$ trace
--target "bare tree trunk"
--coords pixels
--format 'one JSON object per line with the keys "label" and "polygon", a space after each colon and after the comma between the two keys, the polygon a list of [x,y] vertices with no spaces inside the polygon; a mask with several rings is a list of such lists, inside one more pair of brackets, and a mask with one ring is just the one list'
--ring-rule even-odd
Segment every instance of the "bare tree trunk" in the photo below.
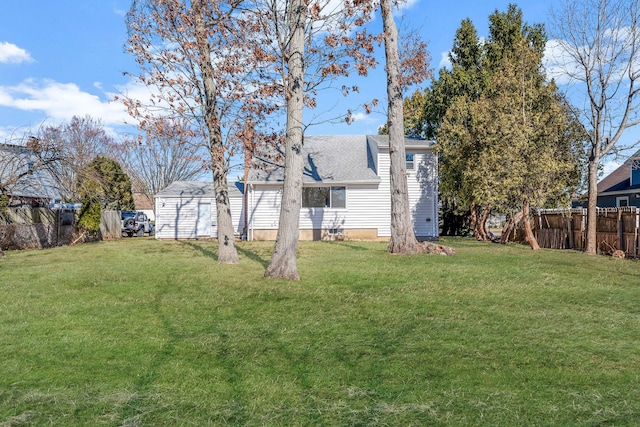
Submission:
{"label": "bare tree trunk", "polygon": [[522,215],[523,217],[522,211],[520,211],[511,216],[503,228],[501,234],[500,243],[505,244],[509,242],[511,234],[515,232],[518,226],[518,222],[522,221]]}
{"label": "bare tree trunk", "polygon": [[478,225],[477,208],[476,203],[472,201],[470,204],[470,216],[471,228],[473,236],[478,240],[480,240],[478,230]]}
{"label": "bare tree trunk", "polygon": [[540,250],[540,247],[533,233],[531,225],[530,210],[529,201],[525,200],[523,203],[523,211],[522,209],[523,217],[523,224],[526,242],[529,244],[532,250]]}
{"label": "bare tree trunk", "polygon": [[248,222],[249,214],[247,210],[248,202],[248,191],[247,184],[252,161],[252,156],[256,146],[255,140],[254,125],[251,121],[246,121],[243,133],[243,142],[244,164],[243,179],[244,187],[243,196],[244,218],[243,231],[248,241],[249,237]]}
{"label": "bare tree trunk", "polygon": [[385,38],[385,45],[387,80],[388,110],[389,148],[390,156],[391,226],[391,236],[388,248],[389,253],[408,254],[418,253],[418,248],[411,217],[406,174],[406,157],[404,139],[403,100],[400,81],[398,42],[398,33],[392,11],[391,0],[382,0],[380,5],[382,14]]}
{"label": "bare tree trunk", "polygon": [[599,160],[594,160],[590,159],[588,167],[588,191],[587,214],[587,223],[585,249],[585,254],[590,255],[597,255],[597,181]]}
{"label": "bare tree trunk", "polygon": [[489,206],[483,209],[481,205],[476,205],[473,201],[470,207],[471,223],[474,237],[479,241],[484,241],[491,240],[486,230],[486,222],[491,208]]}
{"label": "bare tree trunk", "polygon": [[484,209],[479,221],[479,232],[481,236],[483,241],[488,241],[493,240],[486,227],[486,224],[488,220],[489,216],[491,212],[491,205],[487,205]]}
{"label": "bare tree trunk", "polygon": [[204,86],[204,90],[206,99],[204,117],[208,131],[210,152],[211,154],[217,216],[218,244],[218,262],[225,264],[234,264],[239,262],[236,247],[228,193],[227,176],[227,168],[225,162],[218,108],[216,100],[217,93],[216,86],[213,76],[213,67],[211,61],[211,51],[208,40],[201,0],[197,0],[192,3],[195,12],[196,40],[199,52],[199,60]]}
{"label": "bare tree trunk", "polygon": [[237,264],[239,260],[235,246],[235,237],[231,213],[227,179],[226,168],[221,171],[214,168],[214,186],[216,206],[217,226],[218,252],[218,262],[224,264]]}
{"label": "bare tree trunk", "polygon": [[587,101],[579,111],[589,135],[588,191],[587,222],[585,253],[589,255],[597,255],[597,169],[602,158],[612,151],[626,130],[640,124],[639,114],[640,49],[640,0],[595,0],[581,1],[565,0],[560,10],[552,12],[551,17],[554,38],[569,59],[564,65],[564,72],[574,83],[583,85]]}
{"label": "bare tree trunk", "polygon": [[304,73],[303,63],[304,47],[304,26],[307,9],[303,0],[292,0],[288,22],[291,36],[290,40],[288,61],[287,116],[285,146],[285,153],[284,182],[277,237],[273,253],[268,267],[265,272],[265,277],[299,280],[296,261],[299,232],[299,224],[302,194],[302,173],[304,162],[302,151],[303,143],[303,101],[304,93],[303,89]]}

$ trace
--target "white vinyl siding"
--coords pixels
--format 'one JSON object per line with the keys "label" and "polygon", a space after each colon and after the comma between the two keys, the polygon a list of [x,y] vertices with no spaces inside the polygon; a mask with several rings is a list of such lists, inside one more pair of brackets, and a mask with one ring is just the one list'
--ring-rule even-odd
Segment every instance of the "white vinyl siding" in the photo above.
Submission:
{"label": "white vinyl siding", "polygon": [[[407,179],[410,207],[414,228],[414,232],[417,237],[430,237],[434,238],[438,236],[437,197],[438,192],[437,183],[437,156],[430,150],[412,150],[414,157],[414,168],[407,171]],[[379,236],[390,237],[390,159],[387,147],[383,147],[378,154],[378,173],[382,181],[379,190],[384,196],[383,206],[387,214],[384,222],[379,228]]]}
{"label": "white vinyl siding", "polygon": [[282,187],[277,185],[251,185],[249,192],[248,211],[249,225],[249,229],[277,229],[278,227],[280,209],[282,192]]}
{"label": "white vinyl siding", "polygon": [[[370,184],[366,185],[354,185],[346,186],[346,208],[301,208],[300,215],[300,229],[320,229],[379,228],[381,219],[389,218],[388,211],[375,207],[381,200],[377,200],[380,194],[377,190],[377,184]],[[274,230],[278,228],[281,192],[281,186],[265,185],[254,185],[249,196],[251,209],[250,216],[250,229],[269,229]]]}
{"label": "white vinyl siding", "polygon": [[[390,163],[388,150],[383,147],[377,154],[375,160],[380,182],[373,184],[346,184],[346,208],[301,208],[299,229],[336,229],[340,230],[357,229],[377,229],[379,237],[390,237],[390,181],[389,177]],[[437,204],[437,158],[430,149],[414,150],[414,169],[407,172],[410,207],[413,218],[416,237],[437,237],[438,233]],[[278,185],[252,185],[249,196],[250,216],[250,229],[269,230],[276,230],[278,226],[282,187]]]}
{"label": "white vinyl siding", "polygon": [[167,238],[169,239],[188,238],[196,238],[197,223],[198,215],[198,200],[194,199],[183,199],[176,197],[166,197],[161,199],[156,199],[156,225],[155,234],[157,239]]}
{"label": "white vinyl siding", "polygon": [[[155,234],[157,239],[194,239],[198,237],[217,237],[217,217],[214,197],[181,198],[164,196],[156,198],[156,211]],[[242,231],[244,218],[242,210],[243,197],[230,197],[230,205],[234,230],[239,235]],[[199,220],[199,205],[206,205],[210,204],[209,215],[210,233],[203,232],[205,226],[203,222]],[[203,228],[198,232],[199,226]]]}
{"label": "white vinyl siding", "polygon": [[414,225],[414,231],[417,237],[438,237],[438,202],[437,157],[431,151],[415,155],[415,170],[407,174],[410,204],[411,213]]}

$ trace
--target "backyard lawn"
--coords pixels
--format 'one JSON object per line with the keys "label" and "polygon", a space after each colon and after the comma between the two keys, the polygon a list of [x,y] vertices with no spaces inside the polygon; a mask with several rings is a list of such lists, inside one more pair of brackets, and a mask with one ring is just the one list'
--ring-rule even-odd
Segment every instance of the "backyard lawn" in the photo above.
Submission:
{"label": "backyard lawn", "polygon": [[299,283],[262,278],[274,243],[270,242],[239,242],[240,265],[217,265],[215,241],[157,241],[151,238],[133,238],[45,250],[10,252],[0,262],[0,426],[204,426],[208,425],[273,426],[497,426],[600,425],[631,426],[640,425],[640,264],[636,261],[586,256],[578,252],[544,250],[534,253],[524,246],[482,243],[463,239],[442,240],[458,250],[455,258],[438,255],[396,256],[385,253],[385,243],[337,242],[301,242],[299,250]]}

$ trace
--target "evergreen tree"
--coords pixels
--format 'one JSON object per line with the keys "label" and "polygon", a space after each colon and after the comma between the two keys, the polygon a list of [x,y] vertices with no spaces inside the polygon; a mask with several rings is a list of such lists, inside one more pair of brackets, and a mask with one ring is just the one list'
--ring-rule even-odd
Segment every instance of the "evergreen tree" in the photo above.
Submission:
{"label": "evergreen tree", "polygon": [[83,203],[79,216],[79,226],[89,231],[95,232],[99,230],[101,210],[105,209],[122,210],[130,210],[135,208],[131,190],[131,182],[129,177],[115,160],[105,156],[97,156],[78,174],[76,186]]}
{"label": "evergreen tree", "polygon": [[[464,21],[457,33],[451,55],[452,71],[440,70],[440,80],[434,83],[426,104],[427,128],[436,131],[440,156],[441,194],[446,213],[447,209],[456,214],[468,209],[475,237],[483,240],[489,238],[484,223],[493,207],[505,212],[537,206],[566,196],[567,192],[576,185],[579,179],[579,134],[568,129],[576,129],[575,120],[554,85],[545,83],[545,76],[542,69],[542,58],[547,38],[543,26],[525,24],[521,10],[510,4],[506,12],[495,11],[489,18],[489,37],[480,50],[471,21]],[[530,232],[527,238],[535,248],[534,236]]]}
{"label": "evergreen tree", "polygon": [[[487,85],[479,98],[459,97],[445,114],[438,136],[443,165],[442,192],[455,192],[472,207],[482,204],[486,215],[488,207],[496,207],[503,213],[523,209],[526,239],[534,250],[538,247],[530,227],[528,213],[531,206],[542,206],[549,200],[565,197],[579,182],[580,135],[572,131],[576,128],[574,119],[553,83],[546,83],[541,64],[545,39],[544,30],[538,26],[530,27],[522,23],[521,12],[511,6],[505,14],[494,13],[491,18],[491,33],[483,62]],[[483,234],[482,226],[475,232]]]}

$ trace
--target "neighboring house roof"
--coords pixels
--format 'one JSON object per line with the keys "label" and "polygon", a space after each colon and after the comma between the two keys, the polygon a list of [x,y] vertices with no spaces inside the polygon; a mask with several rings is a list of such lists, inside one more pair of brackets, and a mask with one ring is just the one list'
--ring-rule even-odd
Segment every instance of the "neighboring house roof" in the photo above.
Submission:
{"label": "neighboring house roof", "polygon": [[623,191],[630,188],[630,183],[631,165],[627,163],[624,163],[600,181],[597,185],[597,193],[617,191]]}
{"label": "neighboring house roof", "polygon": [[[211,197],[211,198],[215,197],[214,184],[211,182],[187,181],[176,181],[156,194],[156,197]],[[244,187],[243,183],[235,182],[228,185],[229,197],[242,197]]]}
{"label": "neighboring house roof", "polygon": [[[49,170],[37,167],[38,160],[32,150],[26,147],[7,144],[0,144],[0,182],[7,186],[9,193],[13,196],[29,198],[50,199],[55,199],[60,198],[60,196],[55,180]],[[25,174],[15,182],[15,177],[27,171],[31,164],[35,168],[31,173]]]}
{"label": "neighboring house roof", "polygon": [[137,210],[153,210],[153,204],[150,197],[146,194],[141,193],[137,192],[132,193],[134,204]]}
{"label": "neighboring house roof", "polygon": [[[352,135],[348,136],[304,136],[303,154],[305,162],[303,173],[303,183],[310,184],[314,183],[333,184],[358,183],[379,183],[380,179],[377,173],[374,152],[378,148],[388,147],[388,136],[381,136]],[[265,160],[270,156],[261,156],[259,152],[254,157],[248,179],[248,183],[280,183],[284,181],[283,153],[274,161]],[[420,139],[405,138],[406,148],[428,148],[432,146],[432,142]]]}
{"label": "neighboring house roof", "polygon": [[640,159],[640,151],[638,151],[632,155],[620,166],[600,181],[597,185],[597,190],[598,194],[602,193],[621,192],[640,189],[640,184],[638,184],[631,186],[631,173],[633,165],[637,163]]}

